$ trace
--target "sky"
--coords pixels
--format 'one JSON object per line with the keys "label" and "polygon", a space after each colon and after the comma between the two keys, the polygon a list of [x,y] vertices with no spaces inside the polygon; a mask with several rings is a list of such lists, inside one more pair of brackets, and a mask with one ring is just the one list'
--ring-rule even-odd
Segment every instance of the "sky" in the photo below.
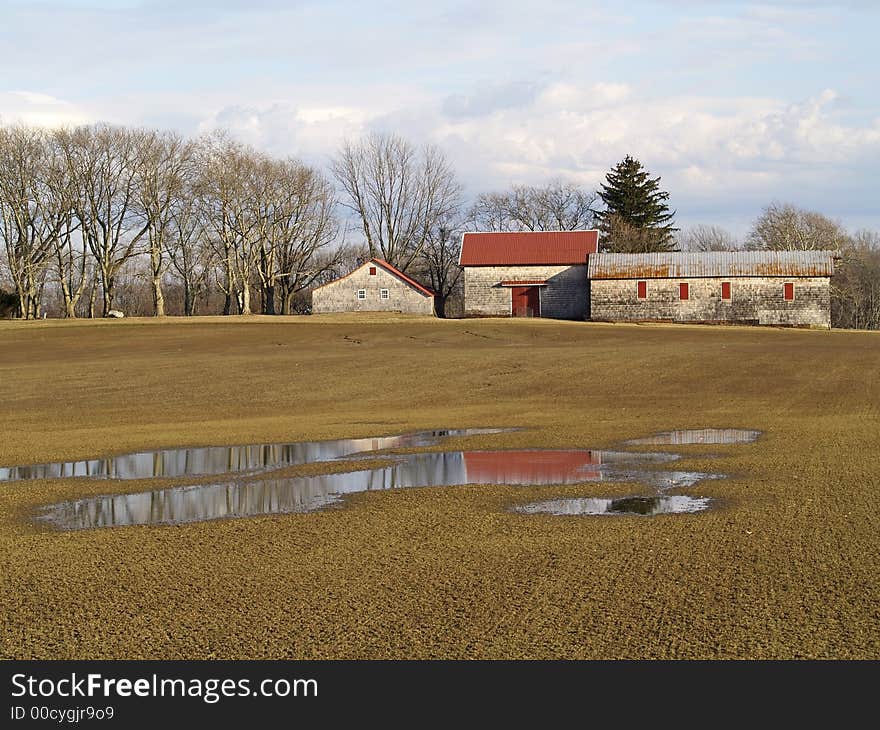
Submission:
{"label": "sky", "polygon": [[877,53],[880,0],[717,2],[713,0],[633,0],[611,3],[586,0],[381,2],[338,0],[0,0],[0,120],[53,126],[97,121],[176,129],[190,136],[220,128],[270,154],[296,157],[325,169],[342,142],[376,130],[400,133],[413,142],[439,145],[455,166],[467,195],[560,179],[595,189],[612,165],[630,153],[661,178],[680,226],[715,223],[741,236],[769,202],[789,202],[825,213],[850,228],[880,228],[880,60]]}

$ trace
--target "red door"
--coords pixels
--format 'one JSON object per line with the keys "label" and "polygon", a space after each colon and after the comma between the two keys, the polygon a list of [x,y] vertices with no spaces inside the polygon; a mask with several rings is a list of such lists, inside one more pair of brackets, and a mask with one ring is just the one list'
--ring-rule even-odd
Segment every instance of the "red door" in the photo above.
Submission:
{"label": "red door", "polygon": [[512,307],[512,315],[516,317],[540,317],[540,306],[539,291],[538,287],[511,287]]}

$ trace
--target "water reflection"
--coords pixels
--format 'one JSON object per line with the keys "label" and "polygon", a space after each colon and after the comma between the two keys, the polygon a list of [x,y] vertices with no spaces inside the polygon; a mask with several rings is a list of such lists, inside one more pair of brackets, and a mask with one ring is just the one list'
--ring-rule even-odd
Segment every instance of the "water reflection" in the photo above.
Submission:
{"label": "water reflection", "polygon": [[257,515],[315,511],[339,502],[345,494],[398,488],[476,484],[554,485],[601,481],[637,481],[657,489],[690,486],[715,475],[692,472],[651,471],[640,468],[647,463],[666,463],[678,457],[671,454],[634,453],[588,450],[527,450],[523,451],[466,451],[406,454],[395,463],[385,467],[338,474],[224,482],[215,484],[168,488],[133,494],[104,496],[71,501],[47,507],[40,518],[62,529],[71,530],[113,526],[168,524]]}
{"label": "water reflection", "polygon": [[499,433],[510,429],[448,429],[422,431],[409,434],[381,437],[293,443],[168,449],[125,454],[108,458],[12,467],[0,467],[0,482],[7,481],[81,477],[124,479],[171,478],[225,474],[251,474],[291,466],[332,460],[364,452],[388,449],[427,447],[435,445],[443,438]]}
{"label": "water reflection", "polygon": [[631,445],[675,445],[752,443],[760,436],[761,432],[756,430],[736,429],[696,429],[694,430],[678,430],[658,433],[648,437],[630,440],[625,443]]}
{"label": "water reflection", "polygon": [[636,515],[647,515],[690,513],[699,512],[708,509],[711,499],[676,495],[649,497],[635,496],[620,498],[580,498],[548,500],[519,506],[514,510],[526,514],[579,515],[627,514]]}

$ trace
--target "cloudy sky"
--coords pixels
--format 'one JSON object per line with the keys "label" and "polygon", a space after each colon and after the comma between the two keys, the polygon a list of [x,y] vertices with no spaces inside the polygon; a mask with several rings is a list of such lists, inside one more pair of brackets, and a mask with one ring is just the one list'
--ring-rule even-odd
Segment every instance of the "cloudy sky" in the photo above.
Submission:
{"label": "cloudy sky", "polygon": [[325,165],[342,139],[375,130],[400,132],[415,142],[435,142],[451,157],[469,194],[557,177],[595,187],[611,165],[629,152],[662,177],[681,224],[718,223],[741,235],[764,204],[776,199],[818,209],[852,227],[880,227],[880,61],[877,54],[880,0],[768,0],[756,3],[703,0],[630,0],[626,2],[482,0],[383,1],[305,0],[0,0],[0,119],[49,125],[97,121],[175,128],[190,135],[222,126],[261,149]]}

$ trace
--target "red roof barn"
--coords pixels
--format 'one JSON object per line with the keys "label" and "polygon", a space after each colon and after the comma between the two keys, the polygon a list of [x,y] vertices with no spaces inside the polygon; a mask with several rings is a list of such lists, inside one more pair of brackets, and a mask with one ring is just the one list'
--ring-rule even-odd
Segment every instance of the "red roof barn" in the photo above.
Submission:
{"label": "red roof barn", "polygon": [[589,295],[587,275],[587,256],[598,252],[598,230],[580,231],[480,232],[463,234],[459,263],[464,269],[464,307],[466,316],[503,316],[548,317],[562,319],[583,319],[588,315]]}

